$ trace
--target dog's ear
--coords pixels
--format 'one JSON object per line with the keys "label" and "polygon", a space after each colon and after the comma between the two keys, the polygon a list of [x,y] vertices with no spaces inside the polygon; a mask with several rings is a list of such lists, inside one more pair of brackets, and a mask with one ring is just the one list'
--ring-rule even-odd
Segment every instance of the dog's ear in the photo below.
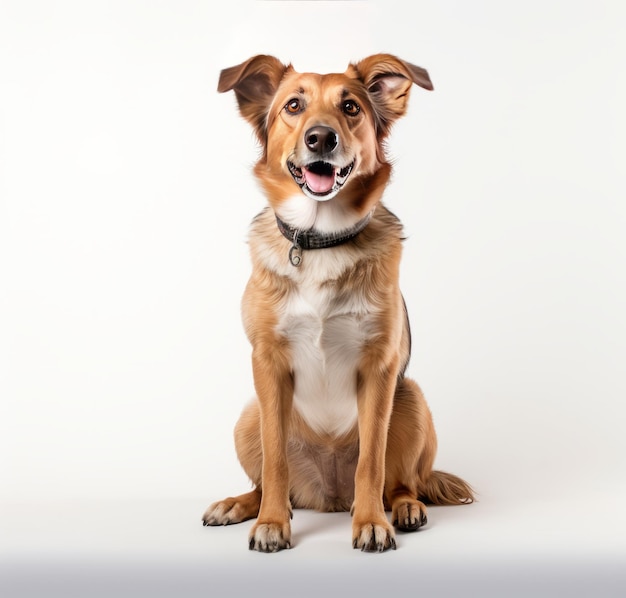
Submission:
{"label": "dog's ear", "polygon": [[243,117],[252,124],[259,139],[263,142],[265,138],[266,119],[269,108],[279,84],[285,73],[290,67],[283,64],[275,57],[267,55],[257,55],[239,65],[222,70],[219,78],[218,89],[220,93],[234,90],[240,111]]}
{"label": "dog's ear", "polygon": [[364,59],[353,65],[368,91],[375,109],[380,133],[384,135],[388,132],[390,125],[398,118],[405,115],[411,86],[414,83],[427,90],[433,90],[433,86],[427,71],[423,68],[404,61],[390,54],[377,54]]}

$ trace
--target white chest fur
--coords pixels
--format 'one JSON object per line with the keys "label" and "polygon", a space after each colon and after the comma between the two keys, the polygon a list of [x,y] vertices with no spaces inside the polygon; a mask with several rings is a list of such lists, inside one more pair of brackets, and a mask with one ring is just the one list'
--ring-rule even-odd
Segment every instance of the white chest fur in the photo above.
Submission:
{"label": "white chest fur", "polygon": [[339,436],[349,431],[357,422],[357,401],[356,396],[357,372],[363,346],[371,336],[371,312],[361,297],[351,295],[340,298],[331,287],[311,283],[307,285],[302,285],[286,300],[278,325],[278,332],[288,338],[290,342],[295,382],[294,407],[314,431]]}

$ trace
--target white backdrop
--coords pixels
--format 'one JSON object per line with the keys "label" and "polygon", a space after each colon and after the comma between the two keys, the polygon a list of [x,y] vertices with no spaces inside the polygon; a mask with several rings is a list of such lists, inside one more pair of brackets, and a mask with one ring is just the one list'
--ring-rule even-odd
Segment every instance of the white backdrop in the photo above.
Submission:
{"label": "white backdrop", "polygon": [[[232,428],[242,407],[253,394],[248,345],[239,320],[239,301],[250,269],[245,238],[248,223],[265,203],[249,171],[258,153],[251,130],[237,115],[233,95],[215,93],[219,71],[258,53],[271,53],[302,71],[343,71],[348,62],[384,50],[429,69],[435,92],[414,88],[408,115],[394,129],[388,148],[396,168],[385,201],[407,226],[402,283],[412,322],[414,353],[409,371],[422,385],[432,408],[441,444],[436,466],[462,474],[478,489],[482,505],[574,504],[605,515],[596,543],[624,557],[624,520],[612,506],[626,497],[624,424],[626,389],[626,256],[624,4],[616,1],[440,2],[282,2],[220,3],[193,1],[63,2],[4,2],[0,6],[0,496],[5,506],[43,500],[193,498],[207,503],[249,487],[233,453]],[[612,533],[620,520],[621,540]]]}

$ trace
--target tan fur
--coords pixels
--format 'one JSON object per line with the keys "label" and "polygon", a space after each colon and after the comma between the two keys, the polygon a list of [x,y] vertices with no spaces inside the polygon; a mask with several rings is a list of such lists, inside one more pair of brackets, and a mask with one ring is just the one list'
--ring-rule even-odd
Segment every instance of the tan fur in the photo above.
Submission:
{"label": "tan fur", "polygon": [[[404,376],[410,350],[410,331],[398,282],[402,245],[402,224],[379,202],[391,171],[382,146],[393,122],[405,113],[412,83],[432,89],[427,71],[393,56],[380,54],[350,65],[344,74],[301,74],[270,56],[258,56],[222,72],[218,91],[235,91],[241,114],[251,123],[264,151],[254,169],[270,204],[252,223],[249,239],[253,270],[242,301],[244,327],[251,343],[256,399],[245,408],[234,432],[239,461],[255,486],[251,492],[212,504],[204,514],[204,525],[225,525],[257,517],[249,538],[250,549],[270,552],[291,546],[291,507],[335,511],[353,511],[353,547],[372,552],[396,547],[393,528],[384,512],[391,509],[391,523],[400,530],[415,530],[426,523],[426,503],[457,504],[474,501],[470,485],[454,475],[433,470],[437,441],[430,411],[417,384]],[[355,166],[346,184],[329,201],[304,200],[286,163],[304,164],[309,153],[302,138],[319,123],[332,128],[340,141],[332,156],[342,167],[353,159]],[[294,267],[287,258],[291,244],[277,229],[275,214],[311,220],[311,226],[321,229],[355,223],[374,210],[370,223],[353,240],[336,247],[306,251],[301,268]],[[320,396],[308,396],[305,381],[309,366],[312,372],[343,372],[353,379],[338,396],[339,391],[320,379]],[[311,405],[318,409],[339,409],[345,429],[339,434],[327,420],[312,418]],[[355,421],[350,420],[350,388],[354,388]],[[346,112],[345,98],[358,104],[360,111]]]}

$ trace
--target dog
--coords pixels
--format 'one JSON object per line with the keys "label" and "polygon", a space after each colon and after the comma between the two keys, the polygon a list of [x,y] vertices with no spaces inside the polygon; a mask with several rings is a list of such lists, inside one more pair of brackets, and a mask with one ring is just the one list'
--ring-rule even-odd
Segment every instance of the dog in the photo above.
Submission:
{"label": "dog", "polygon": [[405,114],[412,84],[431,91],[433,86],[426,70],[388,54],[377,54],[351,64],[343,74],[299,73],[273,56],[259,55],[220,73],[218,92],[234,91],[240,114],[252,125],[262,152],[253,170],[270,204],[251,223],[249,241],[253,269],[242,300],[243,325],[252,347],[252,365],[256,398],[245,408],[234,430],[238,458],[254,486],[250,492],[214,503],[203,513],[204,526],[228,525],[257,517],[248,537],[250,550],[273,552],[291,547],[292,508],[352,512],[352,547],[373,553],[396,548],[394,529],[413,532],[427,523],[425,503],[440,505],[470,503],[475,499],[471,486],[456,475],[433,470],[437,442],[431,414],[419,386],[405,375],[412,344],[406,308],[398,283],[403,236],[401,223],[380,201],[392,171],[383,146],[394,122]]}

